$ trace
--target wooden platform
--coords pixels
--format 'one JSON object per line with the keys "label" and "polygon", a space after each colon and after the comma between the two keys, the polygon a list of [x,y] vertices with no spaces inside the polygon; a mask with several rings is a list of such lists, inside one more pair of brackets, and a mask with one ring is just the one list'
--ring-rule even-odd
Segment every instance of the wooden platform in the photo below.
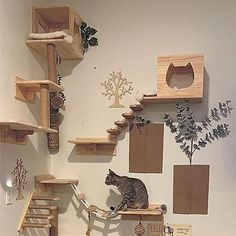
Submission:
{"label": "wooden platform", "polygon": [[48,128],[44,128],[40,126],[36,126],[29,124],[21,122],[14,120],[8,120],[4,121],[0,121],[0,142],[7,143],[22,144],[26,144],[27,142],[27,136],[30,135],[34,134],[34,132],[57,133],[56,132],[58,131]]}
{"label": "wooden platform", "polygon": [[49,80],[26,80],[17,76],[16,75],[14,79],[15,87],[15,93],[14,95],[17,100],[24,101],[34,102],[35,100],[36,92],[40,92],[40,89],[42,85],[48,85],[48,91],[51,92],[57,92],[64,91],[64,88],[61,86]]}
{"label": "wooden platform", "polygon": [[66,40],[62,39],[47,39],[42,40],[27,40],[26,42],[27,46],[34,50],[40,54],[45,57],[47,57],[47,44],[54,44],[56,47],[57,54],[58,52],[62,58],[62,59],[69,60],[74,60],[83,59],[83,53],[81,49],[74,46],[73,43],[68,43]]}
{"label": "wooden platform", "polygon": [[72,184],[76,184],[76,185],[78,184],[78,180],[76,179],[51,179],[47,180],[42,180],[38,182],[42,184],[46,184],[55,185],[53,184],[58,185],[63,185]]}
{"label": "wooden platform", "polygon": [[183,100],[183,101],[186,100],[193,102],[199,103],[202,102],[202,98],[189,98],[189,97],[177,99],[169,98],[166,97],[164,98],[156,96],[150,97],[152,96],[146,96],[148,97],[144,97],[140,102],[140,103],[145,104],[159,104],[174,103],[178,101]]}
{"label": "wooden platform", "polygon": [[74,140],[68,140],[68,142],[76,145],[77,151],[76,149],[77,154],[84,155],[116,155],[116,149],[117,141],[113,140],[111,140],[108,138],[77,138]]}

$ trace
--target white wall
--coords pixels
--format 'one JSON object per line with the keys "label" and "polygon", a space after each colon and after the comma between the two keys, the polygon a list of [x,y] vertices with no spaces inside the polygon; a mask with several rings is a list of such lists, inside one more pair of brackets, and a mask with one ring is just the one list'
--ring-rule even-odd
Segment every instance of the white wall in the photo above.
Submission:
{"label": "white wall", "polygon": [[[1,74],[0,87],[0,92],[1,96],[0,103],[0,120],[6,120],[13,119],[32,124],[37,124],[38,118],[38,104],[34,105],[28,105],[22,102],[17,101],[14,97],[13,80],[13,76],[17,75],[23,78],[28,79],[45,78],[44,72],[35,58],[25,44],[25,40],[29,32],[31,32],[31,10],[32,6],[31,1],[26,0],[22,1],[11,1],[1,1],[0,16],[0,26],[1,30],[0,45],[0,50],[1,54],[0,61],[0,70]],[[35,134],[29,138],[27,145],[0,144],[0,173],[1,177],[0,186],[0,235],[14,236],[18,234],[16,229],[25,205],[25,202],[29,194],[34,188],[34,176],[38,174],[50,173],[50,156],[47,149],[46,136],[43,134]],[[24,191],[25,199],[20,201],[16,201],[16,192],[14,189],[13,196],[14,198],[13,205],[5,205],[5,198],[6,180],[11,177],[11,172],[15,166],[16,158],[22,158],[24,162],[25,166],[28,170],[28,184],[26,190]],[[41,232],[42,236],[46,232]],[[27,235],[31,235],[28,231]]]}
{"label": "white wall", "polygon": [[[235,107],[235,56],[236,52],[234,43],[236,39],[235,26],[235,17],[236,3],[232,0],[167,1],[141,0],[120,1],[110,0],[51,1],[33,0],[34,5],[42,6],[51,5],[72,5],[88,23],[98,29],[99,47],[91,48],[81,63],[71,62],[64,62],[59,71],[66,77],[62,80],[67,95],[65,117],[60,131],[60,152],[52,157],[52,172],[56,177],[80,178],[80,189],[86,194],[89,201],[101,207],[113,206],[118,200],[117,191],[105,185],[104,181],[109,167],[121,175],[135,176],[142,179],[146,183],[150,197],[150,202],[161,203],[166,203],[168,207],[168,212],[165,218],[165,223],[180,223],[193,224],[193,235],[218,235],[227,236],[234,233],[235,205],[236,191],[235,152],[233,148],[236,132],[233,122],[236,118],[235,111],[227,121],[231,124],[231,133],[228,138],[214,143],[195,156],[194,164],[211,164],[210,175],[209,214],[205,216],[199,215],[180,215],[172,214],[172,188],[173,164],[188,164],[187,159],[179,149],[168,129],[165,130],[163,174],[129,174],[128,169],[128,159],[129,149],[127,132],[118,143],[118,153],[117,157],[77,156],[72,144],[68,144],[66,140],[78,137],[101,137],[106,135],[105,129],[113,126],[113,121],[121,119],[122,112],[128,111],[128,105],[135,102],[134,94],[126,96],[123,100],[126,109],[107,109],[111,102],[101,95],[102,91],[101,82],[108,78],[109,73],[114,70],[121,70],[128,80],[133,81],[135,90],[156,88],[157,70],[156,62],[158,56],[169,54],[204,53],[205,57],[206,79],[206,96],[202,105],[193,105],[194,109],[203,116],[205,111],[216,105],[221,100],[232,99]],[[7,18],[8,27],[1,27],[7,34],[6,41],[8,47],[1,59],[4,64],[0,88],[4,98],[0,101],[3,108],[2,117],[16,116],[25,120],[25,114],[30,114],[26,106],[14,101],[13,97],[8,94],[11,88],[10,76],[15,73],[30,78],[31,73],[42,76],[42,71],[29,71],[28,63],[34,59],[24,45],[24,37],[29,32],[30,12],[30,4],[11,2],[2,4],[1,10]],[[81,208],[77,209],[72,193],[69,188],[57,189],[57,193],[61,198],[60,205],[59,230],[60,236],[79,235],[84,235],[86,231],[86,215],[81,215]],[[134,235],[133,230],[137,222],[122,221],[111,225],[96,222],[92,235]],[[149,105],[143,114],[153,121],[161,121],[164,113],[174,110],[174,105]],[[6,145],[1,145],[1,159],[10,159],[16,153],[27,153],[31,146],[25,149]],[[34,160],[38,162],[40,158],[33,155],[26,156],[27,160]],[[12,8],[19,19],[11,18]],[[3,235],[15,235],[10,233],[4,228]],[[25,15],[25,23],[20,16],[23,11]],[[33,116],[27,115],[28,120],[34,120]],[[8,88],[2,92],[2,84]],[[34,62],[31,68],[38,68]],[[8,50],[13,51],[8,57]],[[16,23],[23,25],[13,27]],[[1,161],[1,167],[6,162]],[[7,154],[11,149],[12,155]]]}

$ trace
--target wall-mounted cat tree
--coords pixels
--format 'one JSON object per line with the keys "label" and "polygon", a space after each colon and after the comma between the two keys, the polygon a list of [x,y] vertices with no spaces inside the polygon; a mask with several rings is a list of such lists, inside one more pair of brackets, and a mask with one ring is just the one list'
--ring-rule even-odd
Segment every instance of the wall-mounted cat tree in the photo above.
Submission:
{"label": "wall-mounted cat tree", "polygon": [[[181,99],[185,100],[187,99],[193,102],[201,102],[203,97],[203,92],[204,70],[204,56],[201,54],[189,54],[191,55],[168,56],[163,56],[158,58],[158,65],[157,88],[157,96],[152,96],[144,97],[141,102],[142,104],[155,103],[159,103],[174,102]],[[171,77],[176,74],[177,75],[186,75],[191,74],[193,81],[190,82],[187,87],[181,88],[180,89],[171,87]],[[180,83],[181,77],[178,78]],[[178,83],[178,81],[175,82]]]}

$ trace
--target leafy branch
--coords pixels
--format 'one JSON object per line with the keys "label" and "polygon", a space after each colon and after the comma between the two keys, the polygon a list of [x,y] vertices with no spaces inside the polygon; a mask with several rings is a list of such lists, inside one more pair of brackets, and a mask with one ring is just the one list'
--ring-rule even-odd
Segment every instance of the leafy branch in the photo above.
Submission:
{"label": "leafy branch", "polygon": [[[199,151],[204,148],[215,140],[226,137],[230,133],[229,128],[228,130],[229,125],[224,123],[220,124],[213,128],[212,126],[212,122],[219,122],[222,117],[226,117],[230,114],[232,109],[229,104],[232,101],[228,100],[227,101],[218,103],[218,107],[211,109],[211,115],[202,121],[200,125],[197,124],[194,118],[193,113],[191,106],[188,101],[181,103],[176,103],[176,111],[177,109],[176,115],[177,121],[175,124],[173,117],[169,114],[165,114],[164,119],[166,125],[170,128],[171,132],[175,134],[175,140],[180,146],[182,150],[187,156],[189,159],[191,165],[192,161],[192,158],[195,151]],[[203,134],[204,137],[202,138],[199,137],[199,133]]]}
{"label": "leafy branch", "polygon": [[140,135],[142,132],[142,128],[146,125],[148,125],[152,123],[150,119],[146,119],[146,118],[140,115],[136,115],[138,116],[135,116],[135,121],[130,122],[129,124],[130,130],[132,130],[134,125],[136,125],[136,127],[138,128]]}

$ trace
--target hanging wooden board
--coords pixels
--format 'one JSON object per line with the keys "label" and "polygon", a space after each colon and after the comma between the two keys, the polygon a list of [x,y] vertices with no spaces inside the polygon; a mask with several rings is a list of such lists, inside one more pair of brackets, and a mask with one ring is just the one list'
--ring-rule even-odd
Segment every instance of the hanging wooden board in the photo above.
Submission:
{"label": "hanging wooden board", "polygon": [[209,165],[178,165],[174,166],[173,199],[173,212],[179,214],[208,214],[208,203],[209,181]]}
{"label": "hanging wooden board", "polygon": [[151,223],[147,225],[147,236],[164,236],[164,224],[160,222],[156,223]]}
{"label": "hanging wooden board", "polygon": [[136,173],[162,173],[163,153],[163,141],[164,127],[163,123],[151,123],[153,124],[145,125],[139,129],[135,124],[130,130],[129,153],[129,172]]}

